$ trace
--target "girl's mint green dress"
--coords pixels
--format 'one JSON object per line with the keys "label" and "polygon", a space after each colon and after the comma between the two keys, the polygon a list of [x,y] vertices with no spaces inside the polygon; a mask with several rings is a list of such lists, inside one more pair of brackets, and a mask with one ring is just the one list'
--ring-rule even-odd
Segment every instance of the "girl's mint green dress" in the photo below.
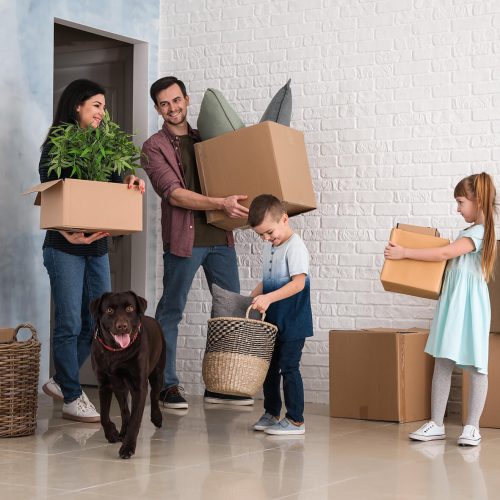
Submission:
{"label": "girl's mint green dress", "polygon": [[467,254],[451,259],[447,265],[442,289],[426,346],[424,351],[437,358],[447,358],[455,361],[457,365],[464,367],[475,367],[479,373],[488,374],[488,358],[489,334],[491,314],[488,288],[482,272],[481,265],[484,230],[484,225],[478,224],[461,231],[458,238],[467,237],[471,239],[475,246],[475,250]]}

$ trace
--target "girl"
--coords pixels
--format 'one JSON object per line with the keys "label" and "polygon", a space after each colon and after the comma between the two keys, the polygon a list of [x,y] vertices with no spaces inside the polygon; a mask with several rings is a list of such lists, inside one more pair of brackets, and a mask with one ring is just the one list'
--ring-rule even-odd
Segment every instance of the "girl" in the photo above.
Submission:
{"label": "girl", "polygon": [[494,220],[496,190],[490,176],[484,172],[464,178],[455,186],[454,195],[457,202],[457,210],[470,226],[460,232],[457,240],[444,247],[428,249],[416,249],[404,248],[390,242],[383,253],[387,259],[410,259],[426,261],[449,260],[446,271],[441,295],[436,310],[425,351],[435,357],[435,365],[432,383],[431,420],[409,435],[411,440],[424,441],[446,439],[443,420],[450,389],[452,372],[455,365],[471,370],[471,387],[467,422],[458,441],[459,445],[477,446],[480,442],[479,423],[486,397],[488,382],[487,378],[489,333],[491,311],[487,283],[492,275],[496,251]]}
{"label": "girl", "polygon": [[[43,245],[43,260],[49,276],[55,309],[55,320],[52,342],[53,356],[56,374],[43,386],[44,393],[58,400],[64,400],[62,418],[85,422],[100,422],[100,416],[81,388],[79,380],[79,369],[87,358],[90,352],[93,326],[89,310],[89,303],[111,289],[107,241],[105,232],[90,234],[48,230]],[[48,176],[51,144],[49,139],[52,128],[63,123],[76,123],[83,128],[99,126],[103,118],[105,106],[105,90],[94,82],[82,79],[71,82],[65,89],[60,98],[53,123],[43,144],[39,168],[40,181],[45,182],[54,179],[55,175]],[[144,181],[130,174],[123,180],[131,189],[136,181],[142,193],[145,188]],[[109,180],[113,182],[122,182],[122,178],[114,173]]]}

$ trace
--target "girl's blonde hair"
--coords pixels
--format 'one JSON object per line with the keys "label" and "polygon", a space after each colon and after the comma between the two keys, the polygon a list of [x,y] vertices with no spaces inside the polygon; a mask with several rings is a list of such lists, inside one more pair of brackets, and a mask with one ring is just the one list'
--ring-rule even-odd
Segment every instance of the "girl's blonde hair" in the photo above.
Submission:
{"label": "girl's blonde hair", "polygon": [[484,172],[481,173],[469,176],[461,180],[456,186],[454,190],[454,198],[463,197],[477,202],[478,208],[482,211],[485,229],[484,233],[482,259],[482,271],[487,283],[493,275],[496,255],[496,241],[494,223],[494,219],[496,208],[496,190],[491,176]]}

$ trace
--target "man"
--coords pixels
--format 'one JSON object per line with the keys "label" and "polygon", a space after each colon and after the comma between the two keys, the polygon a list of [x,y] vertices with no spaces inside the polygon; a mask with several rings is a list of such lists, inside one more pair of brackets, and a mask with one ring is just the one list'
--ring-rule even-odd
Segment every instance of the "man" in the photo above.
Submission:
{"label": "man", "polygon": [[[186,409],[189,405],[181,393],[176,372],[176,351],[178,332],[178,325],[181,320],[192,281],[199,267],[203,268],[210,290],[213,282],[225,289],[239,293],[240,288],[236,257],[232,232],[223,230],[207,224],[205,210],[224,210],[229,217],[246,217],[249,210],[238,202],[248,197],[241,195],[235,195],[224,198],[213,198],[202,195],[195,158],[194,144],[200,141],[197,131],[192,129],[187,121],[187,111],[189,100],[184,83],[173,76],[158,79],[151,87],[150,92],[155,108],[164,120],[162,129],[144,142],[142,164],[157,194],[161,197],[162,233],[164,258],[163,294],[157,306],[156,317],[162,327],[167,347],[167,361],[164,376],[164,385],[159,397],[167,408]],[[253,399],[205,392],[205,402],[245,405],[253,404]]]}

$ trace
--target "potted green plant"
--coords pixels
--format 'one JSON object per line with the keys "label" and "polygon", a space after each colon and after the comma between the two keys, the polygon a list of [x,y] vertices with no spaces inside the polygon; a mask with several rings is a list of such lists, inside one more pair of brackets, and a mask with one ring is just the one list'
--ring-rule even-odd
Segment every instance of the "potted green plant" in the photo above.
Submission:
{"label": "potted green plant", "polygon": [[64,124],[54,127],[51,132],[49,138],[51,146],[50,154],[51,158],[48,173],[55,172],[59,178],[64,170],[70,170],[66,177],[75,178],[83,180],[108,181],[112,173],[121,175],[125,172],[135,173],[135,169],[140,167],[140,150],[133,143],[130,135],[121,130],[119,126],[111,120],[108,112],[106,111],[100,127],[95,128],[91,127],[82,128],[76,124]]}

